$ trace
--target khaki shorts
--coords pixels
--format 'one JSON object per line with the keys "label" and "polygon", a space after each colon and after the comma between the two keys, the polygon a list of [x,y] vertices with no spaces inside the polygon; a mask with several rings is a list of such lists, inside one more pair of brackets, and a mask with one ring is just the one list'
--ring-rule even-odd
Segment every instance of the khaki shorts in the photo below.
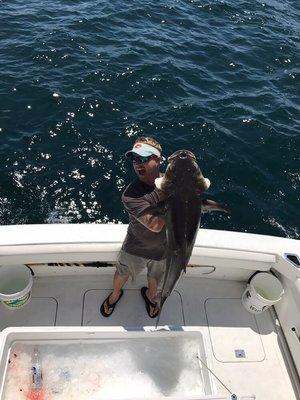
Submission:
{"label": "khaki shorts", "polygon": [[116,264],[117,272],[122,276],[131,276],[133,280],[144,268],[147,268],[147,278],[153,278],[159,283],[161,282],[164,274],[166,261],[165,259],[159,261],[147,259],[139,256],[132,255],[122,250],[121,250],[117,258],[117,266]]}

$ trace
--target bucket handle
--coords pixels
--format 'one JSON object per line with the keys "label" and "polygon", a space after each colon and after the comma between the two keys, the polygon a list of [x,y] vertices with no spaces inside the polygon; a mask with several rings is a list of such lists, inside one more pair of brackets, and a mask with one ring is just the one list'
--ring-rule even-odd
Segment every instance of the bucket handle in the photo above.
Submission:
{"label": "bucket handle", "polygon": [[[258,275],[256,274],[263,272],[261,271],[257,270],[259,271],[254,272],[249,278],[247,282],[248,286],[250,283],[250,282],[255,275]],[[273,271],[271,270],[267,271],[269,272],[277,278],[277,277]]]}
{"label": "bucket handle", "polygon": [[35,275],[34,271],[32,269],[29,265],[25,264],[25,265],[30,271],[32,276],[34,277]]}

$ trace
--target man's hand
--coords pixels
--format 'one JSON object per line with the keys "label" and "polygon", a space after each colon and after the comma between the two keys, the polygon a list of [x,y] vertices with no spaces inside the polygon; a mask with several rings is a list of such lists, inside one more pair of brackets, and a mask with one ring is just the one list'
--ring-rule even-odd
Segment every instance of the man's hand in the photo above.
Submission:
{"label": "man's hand", "polygon": [[164,176],[162,176],[160,177],[155,179],[155,184],[156,188],[160,190],[162,189],[162,185],[164,178]]}

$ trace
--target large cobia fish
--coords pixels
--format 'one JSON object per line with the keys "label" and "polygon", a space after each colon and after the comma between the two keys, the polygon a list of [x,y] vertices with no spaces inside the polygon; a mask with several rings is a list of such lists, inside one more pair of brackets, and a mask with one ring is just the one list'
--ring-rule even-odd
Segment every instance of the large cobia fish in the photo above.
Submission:
{"label": "large cobia fish", "polygon": [[164,177],[156,179],[156,186],[166,194],[166,200],[162,206],[152,211],[157,215],[161,215],[165,220],[167,238],[166,253],[166,269],[164,275],[163,283],[159,305],[161,310],[167,297],[171,294],[183,271],[185,271],[190,258],[199,228],[202,212],[211,211],[215,211],[230,212],[227,207],[211,200],[201,199],[201,194],[207,190],[210,185],[210,180],[204,177],[196,161],[196,157],[191,151],[185,150],[179,150],[172,154],[168,159],[169,163]]}

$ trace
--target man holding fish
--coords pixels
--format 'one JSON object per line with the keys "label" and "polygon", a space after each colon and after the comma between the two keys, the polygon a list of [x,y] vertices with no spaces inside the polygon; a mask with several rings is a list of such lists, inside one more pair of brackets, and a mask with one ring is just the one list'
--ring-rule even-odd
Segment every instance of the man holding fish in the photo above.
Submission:
{"label": "man holding fish", "polygon": [[[122,200],[130,218],[127,234],[117,261],[117,270],[114,277],[113,292],[106,298],[101,307],[101,314],[106,317],[110,316],[123,294],[122,288],[131,274],[132,278],[146,266],[148,270],[148,287],[141,288],[141,294],[144,299],[149,317],[154,318],[158,316],[167,297],[171,294],[182,274],[186,270],[193,248],[199,228],[202,212],[215,211],[229,212],[227,207],[208,199],[202,199],[201,195],[210,187],[210,180],[204,177],[196,161],[195,155],[190,150],[178,150],[167,159],[169,163],[164,176],[160,176],[159,168],[161,160],[161,145],[153,139],[148,137],[142,137],[137,139],[131,151],[127,152],[126,156],[131,158],[138,179],[129,185],[123,193]],[[158,285],[163,279],[163,284],[159,296],[157,296]]]}
{"label": "man holding fish", "polygon": [[111,315],[117,303],[123,295],[123,287],[130,276],[135,277],[142,269],[147,268],[148,288],[144,287],[140,290],[145,301],[148,314],[151,318],[155,318],[158,314],[159,310],[156,302],[156,298],[158,285],[163,276],[165,267],[165,257],[166,235],[165,225],[164,221],[161,217],[146,213],[140,216],[147,208],[154,207],[165,198],[163,192],[155,187],[155,179],[160,176],[159,166],[160,168],[162,150],[161,146],[155,139],[148,137],[142,137],[137,139],[131,151],[126,152],[126,156],[131,158],[133,163],[133,167],[138,179],[137,179],[127,187],[122,196],[122,200],[129,215],[129,225],[127,235],[123,244],[117,260],[117,269],[114,277],[113,286],[113,292],[106,298],[101,307],[101,314],[106,317]]}

